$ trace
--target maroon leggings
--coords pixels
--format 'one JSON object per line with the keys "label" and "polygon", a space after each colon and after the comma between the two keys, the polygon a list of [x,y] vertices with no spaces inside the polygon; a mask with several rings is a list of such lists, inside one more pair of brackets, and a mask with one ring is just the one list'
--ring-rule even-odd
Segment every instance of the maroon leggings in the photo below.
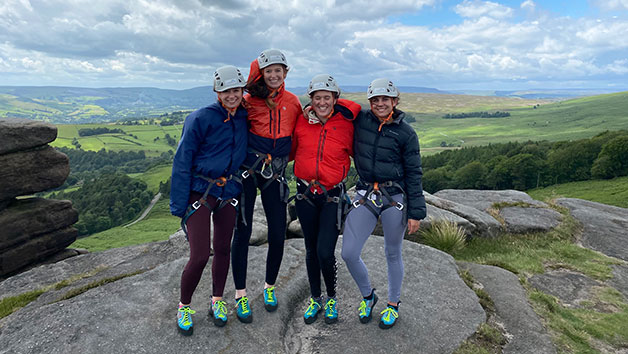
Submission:
{"label": "maroon leggings", "polygon": [[[181,279],[181,303],[189,305],[193,294],[201,278],[204,269],[210,257],[210,231],[211,225],[210,212],[214,223],[213,250],[214,254],[212,262],[212,295],[218,297],[222,297],[230,264],[230,248],[236,216],[236,210],[231,204],[227,204],[219,210],[212,213],[207,207],[202,206],[187,219],[188,238],[190,249],[190,258],[184,269]],[[207,202],[213,210],[218,202],[216,198],[208,195]],[[190,196],[190,204],[202,197],[200,193],[192,192]]]}

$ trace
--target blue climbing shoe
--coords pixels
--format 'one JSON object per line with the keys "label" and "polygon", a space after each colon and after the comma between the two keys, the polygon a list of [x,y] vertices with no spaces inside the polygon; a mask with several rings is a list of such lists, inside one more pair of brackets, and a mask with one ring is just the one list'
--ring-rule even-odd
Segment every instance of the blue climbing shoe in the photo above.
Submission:
{"label": "blue climbing shoe", "polygon": [[193,335],[193,324],[191,315],[196,312],[188,306],[180,306],[178,310],[177,316],[178,328],[180,333],[186,336]]}
{"label": "blue climbing shoe", "polygon": [[270,286],[272,287],[266,288],[264,290],[264,299],[265,309],[269,312],[273,312],[277,310],[278,306],[278,304],[275,292],[275,286]]}
{"label": "blue climbing shoe", "polygon": [[336,323],[338,319],[338,314],[336,305],[337,301],[335,297],[333,298],[328,298],[328,299],[325,305],[325,321],[327,324],[331,324]]}
{"label": "blue climbing shoe", "polygon": [[320,298],[318,298],[318,301],[313,298],[310,298],[310,303],[304,314],[304,322],[307,324],[311,324],[316,321],[319,311],[320,313],[321,307]]}
{"label": "blue climbing shoe", "polygon": [[244,296],[236,300],[236,307],[237,317],[240,322],[245,323],[251,323],[253,319],[251,307],[250,307],[247,296]]}
{"label": "blue climbing shoe", "polygon": [[359,318],[360,322],[364,324],[369,322],[371,320],[372,316],[372,310],[376,303],[377,303],[378,299],[377,295],[375,294],[373,289],[372,295],[373,293],[373,298],[370,300],[363,299],[358,309],[359,311]]}
{"label": "blue climbing shoe", "polygon": [[388,329],[394,326],[398,317],[399,317],[398,312],[399,311],[392,306],[393,305],[388,305],[386,309],[381,312],[382,316],[380,321],[379,323],[379,327],[383,329]]}
{"label": "blue climbing shoe", "polygon": [[225,301],[219,300],[214,302],[213,301],[210,311],[210,315],[214,316],[213,317],[213,322],[215,326],[222,327],[226,325],[227,321],[227,309]]}

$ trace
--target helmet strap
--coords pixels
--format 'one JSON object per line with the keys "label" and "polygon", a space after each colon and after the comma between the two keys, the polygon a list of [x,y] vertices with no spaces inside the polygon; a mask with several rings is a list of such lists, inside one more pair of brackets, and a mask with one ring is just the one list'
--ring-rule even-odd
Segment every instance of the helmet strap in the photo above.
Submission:
{"label": "helmet strap", "polygon": [[394,113],[394,109],[393,109],[388,116],[384,119],[379,119],[381,123],[380,124],[378,130],[378,132],[381,131],[382,127],[384,124],[388,124],[392,119],[393,113]]}

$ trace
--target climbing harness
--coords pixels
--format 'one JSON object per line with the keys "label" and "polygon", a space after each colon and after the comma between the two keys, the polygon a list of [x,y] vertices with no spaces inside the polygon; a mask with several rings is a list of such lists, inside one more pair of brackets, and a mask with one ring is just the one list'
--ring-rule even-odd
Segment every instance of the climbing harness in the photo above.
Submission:
{"label": "climbing harness", "polygon": [[[302,201],[303,200],[309,203],[312,207],[316,207],[311,198],[323,198],[326,203],[334,203],[338,204],[337,213],[337,221],[336,225],[339,231],[341,230],[344,223],[344,216],[346,215],[346,211],[350,202],[346,193],[344,180],[334,186],[328,190],[318,181],[314,180],[308,183],[306,180],[299,178],[297,182],[307,187],[304,193],[297,193],[288,199],[288,203],[294,199]],[[330,196],[329,193],[336,189],[339,189],[338,196]]]}
{"label": "climbing harness", "polygon": [[[370,183],[364,182],[368,187],[364,195],[360,199],[356,199],[352,204],[352,208],[357,208],[364,205],[377,219],[381,213],[389,208],[393,207],[402,212],[404,223],[407,223],[407,209],[405,206],[407,203],[407,195],[401,186],[396,181],[386,181],[388,182],[377,183],[379,182]],[[393,199],[387,189],[388,188],[395,188],[401,191],[403,198],[403,202],[398,202]],[[386,198],[386,204],[384,201]]]}
{"label": "climbing harness", "polygon": [[210,212],[217,212],[227,205],[232,205],[237,211],[239,202],[237,198],[232,198],[224,200],[220,198],[217,199],[217,203],[212,208],[207,202],[207,197],[211,188],[215,185],[223,188],[229,180],[234,180],[238,182],[240,180],[232,176],[226,177],[220,177],[216,179],[212,179],[202,175],[195,174],[194,177],[200,178],[205,180],[209,183],[202,197],[189,205],[184,216],[181,221],[181,227],[185,234],[186,240],[188,240],[187,221],[202,205],[208,208]]}

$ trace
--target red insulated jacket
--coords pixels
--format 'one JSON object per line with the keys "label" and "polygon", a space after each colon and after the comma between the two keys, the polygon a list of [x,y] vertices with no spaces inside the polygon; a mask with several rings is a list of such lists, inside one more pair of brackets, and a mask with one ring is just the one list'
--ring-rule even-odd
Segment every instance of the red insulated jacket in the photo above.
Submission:
{"label": "red insulated jacket", "polygon": [[328,190],[332,188],[343,180],[347,176],[351,163],[350,157],[353,153],[353,121],[360,112],[361,106],[355,102],[339,98],[334,108],[334,115],[324,123],[309,120],[303,113],[298,117],[293,138],[292,151],[294,158],[294,175],[310,183],[315,179]]}

